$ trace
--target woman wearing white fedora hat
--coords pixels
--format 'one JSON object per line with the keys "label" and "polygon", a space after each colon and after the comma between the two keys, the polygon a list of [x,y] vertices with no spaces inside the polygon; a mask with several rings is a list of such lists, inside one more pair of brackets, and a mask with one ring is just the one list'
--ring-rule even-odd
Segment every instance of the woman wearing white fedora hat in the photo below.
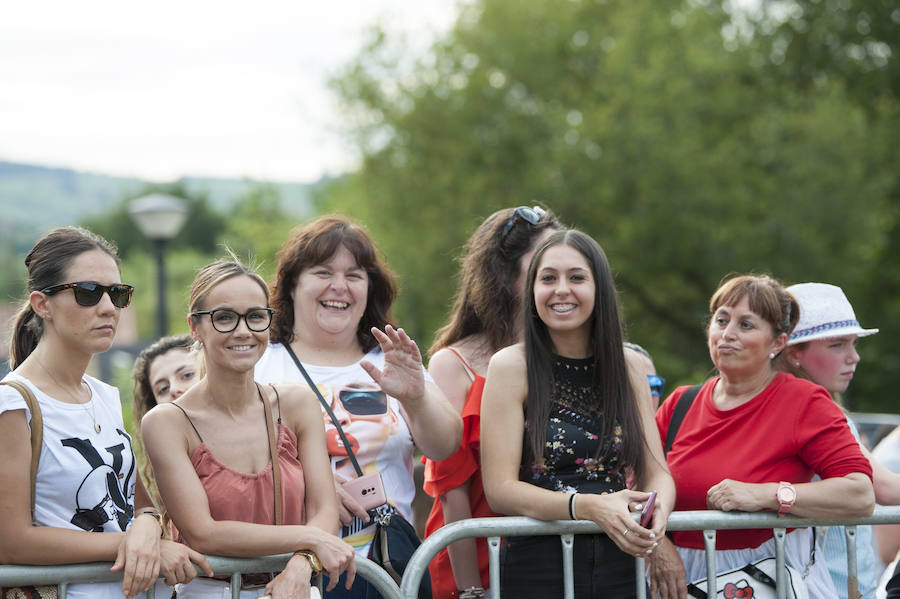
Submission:
{"label": "woman wearing white fedora hat", "polygon": [[[838,404],[842,404],[841,394],[846,391],[860,361],[856,348],[857,339],[877,333],[879,329],[864,329],[858,322],[851,304],[840,287],[828,284],[812,282],[793,285],[787,288],[800,305],[800,318],[779,361],[780,368],[811,380],[825,388]],[[844,599],[848,596],[848,574],[846,544],[843,526],[824,534],[824,557],[839,595]],[[858,526],[857,531],[857,555],[859,592],[864,599],[875,598],[876,577],[871,526]],[[873,459],[865,447],[860,445],[872,464],[876,502],[883,504],[896,504],[900,499],[900,478]],[[858,432],[852,422],[848,419],[852,432],[859,439]]]}
{"label": "woman wearing white fedora hat", "polygon": [[792,369],[826,388],[840,404],[840,396],[848,387],[860,358],[856,350],[856,343],[859,338],[877,333],[879,329],[865,329],[860,326],[850,303],[840,287],[822,283],[800,283],[787,288],[800,305],[800,319],[788,342],[784,358]]}

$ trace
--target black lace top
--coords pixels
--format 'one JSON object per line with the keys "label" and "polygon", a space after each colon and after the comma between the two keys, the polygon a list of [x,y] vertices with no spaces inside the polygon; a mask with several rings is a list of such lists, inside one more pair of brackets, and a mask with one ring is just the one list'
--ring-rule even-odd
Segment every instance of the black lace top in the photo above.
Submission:
{"label": "black lace top", "polygon": [[[523,470],[521,479],[546,489],[567,492],[605,493],[625,489],[625,475],[620,465],[622,442],[622,429],[618,425],[608,439],[600,439],[602,411],[602,405],[592,384],[593,374],[592,359],[574,359],[554,356],[551,412],[547,426],[543,465],[530,468],[530,472]],[[597,450],[603,442],[605,457],[600,461],[596,460]]]}

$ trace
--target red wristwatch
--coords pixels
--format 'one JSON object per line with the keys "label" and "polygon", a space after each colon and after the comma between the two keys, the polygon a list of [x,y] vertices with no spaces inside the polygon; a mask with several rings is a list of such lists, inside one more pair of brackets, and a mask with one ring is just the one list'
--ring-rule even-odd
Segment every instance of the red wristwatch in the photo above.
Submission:
{"label": "red wristwatch", "polygon": [[796,491],[793,485],[788,482],[781,481],[776,492],[776,499],[778,500],[779,504],[778,516],[781,517],[788,513],[791,509],[796,499]]}

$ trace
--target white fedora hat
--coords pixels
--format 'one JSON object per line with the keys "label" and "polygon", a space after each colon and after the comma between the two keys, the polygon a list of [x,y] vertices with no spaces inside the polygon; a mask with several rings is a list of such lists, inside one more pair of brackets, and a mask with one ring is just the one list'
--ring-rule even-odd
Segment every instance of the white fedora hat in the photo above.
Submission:
{"label": "white fedora hat", "polygon": [[859,325],[852,307],[841,288],[833,285],[821,283],[803,283],[790,286],[787,289],[798,302],[800,309],[800,318],[788,341],[788,345],[819,339],[853,335],[863,337],[877,333],[879,329],[864,329]]}

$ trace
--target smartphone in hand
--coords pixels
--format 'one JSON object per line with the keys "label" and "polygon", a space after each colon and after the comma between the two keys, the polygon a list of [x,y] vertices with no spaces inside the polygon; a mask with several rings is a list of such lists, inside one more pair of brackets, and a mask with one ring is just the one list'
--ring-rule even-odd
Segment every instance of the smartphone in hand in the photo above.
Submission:
{"label": "smartphone in hand", "polygon": [[651,524],[652,516],[654,510],[657,493],[656,491],[652,491],[642,510],[639,522],[642,527],[647,528]]}
{"label": "smartphone in hand", "polygon": [[348,480],[342,484],[343,489],[347,491],[366,511],[385,504],[387,501],[380,472],[374,472],[360,477]]}

